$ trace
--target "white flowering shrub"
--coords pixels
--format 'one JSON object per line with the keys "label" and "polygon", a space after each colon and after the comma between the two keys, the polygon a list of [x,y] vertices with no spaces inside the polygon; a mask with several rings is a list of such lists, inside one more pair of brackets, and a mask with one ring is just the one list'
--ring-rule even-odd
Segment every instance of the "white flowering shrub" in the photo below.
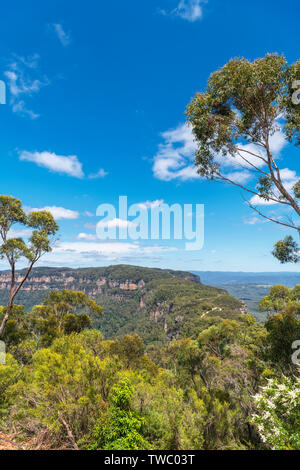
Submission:
{"label": "white flowering shrub", "polygon": [[253,415],[252,420],[256,426],[263,442],[270,446],[273,450],[300,450],[300,379],[294,381],[285,377],[284,376],[281,382],[275,379],[269,380],[267,386],[262,388],[262,392],[254,397],[258,411],[258,414]]}

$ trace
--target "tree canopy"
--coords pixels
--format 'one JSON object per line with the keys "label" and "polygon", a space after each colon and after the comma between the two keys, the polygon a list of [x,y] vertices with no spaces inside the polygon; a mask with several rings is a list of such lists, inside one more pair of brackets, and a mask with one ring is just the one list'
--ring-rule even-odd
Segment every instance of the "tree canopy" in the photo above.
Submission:
{"label": "tree canopy", "polygon": [[[284,140],[296,146],[300,144],[300,104],[292,99],[295,81],[300,75],[300,60],[290,66],[284,57],[277,54],[267,54],[265,57],[251,61],[241,58],[231,60],[223,67],[210,76],[205,92],[197,93],[188,106],[186,114],[188,124],[191,125],[197,146],[195,157],[195,163],[199,174],[208,179],[231,184],[251,195],[248,205],[262,217],[300,233],[299,219],[300,213],[299,196],[300,180],[296,178],[296,173],[285,167],[280,168],[276,140],[283,147]],[[299,261],[299,246],[291,237],[289,236],[275,245],[273,253],[282,263]],[[272,215],[262,212],[259,206],[272,204],[289,210],[286,217]],[[293,213],[295,220],[291,219]]]}
{"label": "tree canopy", "polygon": [[[0,195],[0,235],[2,242],[0,245],[0,259],[6,259],[9,264],[11,273],[11,281],[8,305],[0,327],[0,337],[3,335],[4,329],[14,304],[14,299],[27,279],[34,265],[42,256],[42,255],[51,251],[51,244],[55,235],[58,230],[58,226],[51,213],[47,211],[33,211],[26,214],[22,207],[21,201],[11,196]],[[13,229],[15,225],[32,232],[27,243],[20,237],[14,237]],[[28,265],[24,275],[17,282],[16,275],[16,263],[23,259]]]}

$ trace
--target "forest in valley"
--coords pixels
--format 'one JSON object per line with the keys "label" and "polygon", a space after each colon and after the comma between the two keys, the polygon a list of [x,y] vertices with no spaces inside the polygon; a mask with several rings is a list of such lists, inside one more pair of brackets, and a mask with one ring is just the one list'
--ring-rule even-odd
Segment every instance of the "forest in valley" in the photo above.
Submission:
{"label": "forest in valley", "polygon": [[[193,449],[299,449],[300,424],[299,416],[300,382],[299,366],[291,361],[291,346],[300,336],[300,286],[289,288],[278,285],[271,288],[269,295],[261,300],[260,309],[272,314],[263,326],[250,314],[235,314],[234,318],[223,318],[206,304],[207,313],[200,322],[195,322],[192,337],[187,337],[179,330],[178,339],[159,341],[145,333],[146,344],[138,334],[126,334],[116,339],[104,339],[103,334],[93,326],[102,319],[104,309],[82,292],[65,290],[49,292],[41,305],[36,305],[26,315],[22,306],[14,305],[3,336],[7,346],[6,365],[0,365],[0,432],[25,449],[143,450],[152,449],[172,450]],[[164,323],[153,323],[158,330],[164,331]],[[188,310],[181,310],[187,321],[191,321]],[[5,308],[1,307],[0,319],[4,318]],[[171,307],[178,313],[178,304]]]}

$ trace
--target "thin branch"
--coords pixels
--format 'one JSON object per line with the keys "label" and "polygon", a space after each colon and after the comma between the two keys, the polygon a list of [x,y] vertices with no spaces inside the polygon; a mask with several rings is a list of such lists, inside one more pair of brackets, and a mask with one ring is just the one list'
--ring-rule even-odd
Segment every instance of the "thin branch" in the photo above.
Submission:
{"label": "thin branch", "polygon": [[260,159],[266,164],[268,163],[267,160],[266,161],[263,157],[253,153],[254,152],[249,151],[245,149],[241,149],[237,147],[235,148],[239,151],[241,151],[247,153],[255,157],[255,158],[259,158]]}
{"label": "thin branch", "polygon": [[[261,194],[248,188],[238,183],[237,183],[230,179],[222,175],[221,173],[217,172],[218,179],[217,180],[226,182],[230,182],[229,183],[239,187],[244,190],[250,193],[258,196],[261,197]],[[279,203],[285,205],[292,205],[288,202],[287,202],[270,197],[268,197],[268,200],[271,200],[277,203]]]}
{"label": "thin branch", "polygon": [[285,226],[289,228],[296,229],[294,230],[299,230],[299,227],[294,226],[296,225],[291,225],[272,218],[267,216],[262,213],[248,201],[247,202],[247,203],[251,209],[258,213],[260,216],[268,220],[277,224]]}
{"label": "thin branch", "polygon": [[[267,176],[269,176],[269,173],[268,173],[263,170],[259,168],[249,161],[239,153],[240,151],[241,150],[237,149],[238,150],[238,154],[247,164],[251,166],[256,170],[261,173]],[[247,169],[246,166],[245,169]]]}
{"label": "thin branch", "polygon": [[[266,149],[268,157],[268,164],[270,171],[272,180],[279,191],[288,202],[289,200],[289,205],[293,208],[298,215],[300,215],[300,208],[297,203],[294,199],[289,193],[284,186],[281,180],[280,173],[280,171],[277,166],[275,162],[269,146],[269,136],[267,132],[266,132],[265,136],[266,142]],[[274,166],[278,179],[276,179],[273,168],[273,166]]]}
{"label": "thin branch", "polygon": [[70,427],[66,421],[64,419],[61,414],[62,413],[59,413],[60,419],[65,428],[67,432],[68,437],[74,449],[75,450],[79,450],[78,446],[75,440],[74,436]]}

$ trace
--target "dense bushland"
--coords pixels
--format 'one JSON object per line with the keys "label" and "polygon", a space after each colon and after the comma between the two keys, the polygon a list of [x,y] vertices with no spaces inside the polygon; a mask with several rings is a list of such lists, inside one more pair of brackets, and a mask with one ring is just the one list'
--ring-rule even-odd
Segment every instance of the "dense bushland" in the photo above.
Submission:
{"label": "dense bushland", "polygon": [[[20,306],[15,307],[6,334],[8,349],[6,365],[0,366],[0,413],[1,431],[9,433],[29,448],[71,449],[169,449],[265,449],[269,448],[300,449],[298,420],[300,416],[299,389],[299,367],[291,362],[292,349],[288,354],[285,338],[289,330],[289,344],[296,339],[300,328],[299,311],[299,286],[293,289],[278,286],[271,289],[270,295],[262,300],[261,307],[272,313],[266,326],[262,326],[250,315],[242,315],[236,319],[222,318],[216,315],[204,317],[196,338],[186,338],[170,341],[165,347],[158,347],[155,342],[146,348],[142,339],[137,335],[126,335],[116,340],[104,340],[102,333],[90,327],[92,319],[102,313],[101,308],[80,293],[54,292],[45,299],[44,305],[35,307],[29,315],[24,315]],[[279,439],[270,432],[278,421]],[[287,397],[293,397],[292,406],[284,408]],[[82,313],[83,305],[89,309],[89,313]],[[276,400],[277,388],[283,396]],[[292,323],[293,329],[286,328]]]}

